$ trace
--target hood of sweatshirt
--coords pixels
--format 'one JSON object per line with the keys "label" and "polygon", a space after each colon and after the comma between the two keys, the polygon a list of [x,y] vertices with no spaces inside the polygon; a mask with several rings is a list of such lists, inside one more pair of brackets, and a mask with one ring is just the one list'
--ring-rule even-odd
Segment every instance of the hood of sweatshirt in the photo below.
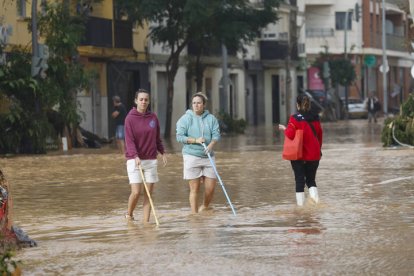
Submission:
{"label": "hood of sweatshirt", "polygon": [[152,113],[151,111],[147,111],[144,113],[142,113],[138,112],[137,108],[135,107],[134,107],[129,111],[128,115],[136,117],[146,118],[148,117],[152,117]]}
{"label": "hood of sweatshirt", "polygon": [[319,115],[309,111],[307,112],[300,111],[302,112],[298,112],[304,117],[305,120],[310,122],[315,121],[319,121]]}
{"label": "hood of sweatshirt", "polygon": [[[188,109],[186,112],[186,114],[191,116],[192,117],[199,117],[192,111],[194,110]],[[208,110],[204,110],[204,112],[200,115],[202,119],[203,118],[204,118],[210,114]]]}

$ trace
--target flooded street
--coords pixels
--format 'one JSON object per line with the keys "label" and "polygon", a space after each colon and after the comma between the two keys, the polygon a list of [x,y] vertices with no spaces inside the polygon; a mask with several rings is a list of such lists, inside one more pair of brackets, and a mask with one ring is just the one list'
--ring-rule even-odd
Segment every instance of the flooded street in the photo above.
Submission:
{"label": "flooded street", "polygon": [[316,207],[309,201],[304,208],[296,208],[294,179],[290,164],[281,158],[282,138],[271,129],[251,128],[242,136],[225,136],[216,146],[217,168],[237,213],[234,217],[219,184],[216,189],[211,210],[197,215],[189,215],[188,185],[182,178],[182,164],[181,147],[173,141],[165,144],[169,151],[167,167],[159,167],[160,181],[155,187],[153,198],[160,224],[157,228],[152,216],[150,226],[141,224],[142,213],[141,198],[135,213],[136,222],[128,224],[123,217],[126,211],[129,188],[124,159],[112,145],[105,149],[77,149],[65,154],[52,153],[47,155],[13,157],[0,159],[0,166],[12,186],[15,223],[38,242],[38,247],[22,249],[15,258],[22,261],[24,275],[97,275],[101,274],[124,275],[256,275],[357,275],[364,274],[409,275],[414,273],[414,151],[409,149],[383,149],[380,141],[381,125],[358,120],[323,124],[324,136],[323,155],[317,175],[320,203]]}

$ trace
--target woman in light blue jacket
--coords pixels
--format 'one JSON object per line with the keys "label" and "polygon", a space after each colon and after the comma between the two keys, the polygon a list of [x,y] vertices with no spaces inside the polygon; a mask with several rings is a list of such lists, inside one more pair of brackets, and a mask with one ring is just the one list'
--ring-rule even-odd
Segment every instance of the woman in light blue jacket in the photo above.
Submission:
{"label": "woman in light blue jacket", "polygon": [[[211,157],[215,160],[213,148],[216,143],[220,138],[219,124],[215,116],[204,110],[208,98],[203,94],[199,92],[192,96],[192,110],[187,110],[185,114],[179,119],[176,125],[176,140],[184,145],[182,150],[184,167],[184,179],[189,180],[190,193],[189,198],[192,213],[197,213],[207,208],[212,200],[216,183],[216,175],[207,155],[206,150],[210,153]],[[204,192],[204,201],[199,209],[197,199],[202,177],[203,178],[205,187]],[[206,146],[206,149],[202,146],[203,142]]]}

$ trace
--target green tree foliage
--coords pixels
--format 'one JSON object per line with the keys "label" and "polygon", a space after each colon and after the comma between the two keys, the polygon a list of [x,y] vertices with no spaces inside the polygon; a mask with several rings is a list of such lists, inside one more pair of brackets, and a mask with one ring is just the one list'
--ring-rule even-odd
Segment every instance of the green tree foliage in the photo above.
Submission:
{"label": "green tree foliage", "polygon": [[331,76],[331,82],[333,86],[339,85],[344,86],[348,86],[352,84],[355,80],[356,78],[356,73],[353,65],[349,59],[341,58],[337,59],[333,59],[329,61],[329,64]]}
{"label": "green tree foliage", "polygon": [[224,133],[235,133],[240,134],[244,133],[245,130],[247,126],[247,122],[243,119],[233,119],[230,115],[230,114],[223,112],[219,112],[218,116],[217,114],[217,119],[219,120],[220,126],[220,130]]}
{"label": "green tree foliage", "polygon": [[0,139],[0,153],[46,153],[46,137],[58,135],[53,127],[48,116],[53,109],[58,110],[55,114],[64,125],[74,125],[81,121],[77,113],[76,94],[77,89],[87,86],[87,79],[82,67],[76,60],[77,53],[76,49],[83,34],[84,22],[82,16],[70,16],[69,11],[61,4],[46,5],[44,15],[40,15],[38,24],[40,33],[45,39],[45,43],[49,46],[50,56],[48,63],[47,78],[31,78],[31,54],[28,48],[14,48],[8,55],[8,63],[0,65],[0,128],[2,132]]}
{"label": "green tree foliage", "polygon": [[42,98],[48,97],[39,88],[38,82],[31,78],[30,73],[31,64],[30,66],[31,55],[25,49],[19,48],[14,48],[8,58],[8,64],[4,64],[0,66],[0,94],[2,105],[0,116],[0,129],[2,129],[2,134],[0,137],[0,153],[9,153],[24,152],[43,153],[45,149],[44,141],[48,131],[47,117],[41,111]]}
{"label": "green tree foliage", "polygon": [[275,23],[278,19],[277,13],[275,8],[279,6],[279,1],[263,1],[260,5],[251,3],[248,1],[210,1],[190,1],[189,10],[198,12],[191,13],[192,17],[192,21],[198,31],[192,38],[191,41],[196,50],[195,56],[190,65],[195,66],[192,70],[195,74],[197,86],[197,91],[201,90],[204,69],[207,67],[202,61],[201,57],[205,54],[209,55],[209,49],[220,49],[222,43],[224,43],[230,52],[244,51],[244,47],[255,40],[260,34],[260,30],[265,27],[270,23]]}
{"label": "green tree foliage", "polygon": [[20,276],[21,272],[20,268],[18,268],[18,265],[22,262],[13,260],[13,254],[8,250],[4,251],[6,252],[0,252],[0,275],[16,275],[13,273],[17,273],[15,274]]}
{"label": "green tree foliage", "polygon": [[48,62],[49,67],[47,71],[48,76],[42,83],[42,88],[48,92],[49,98],[48,107],[58,106],[60,115],[66,125],[77,125],[81,119],[77,113],[77,109],[76,94],[78,90],[88,86],[88,77],[84,70],[82,65],[77,61],[78,56],[77,47],[80,43],[85,30],[85,16],[75,15],[71,15],[66,6],[61,4],[51,4],[46,6],[46,14],[39,19],[39,30],[42,36],[45,37],[45,42],[49,47],[51,55]]}
{"label": "green tree foliage", "polygon": [[384,127],[382,131],[382,135],[381,139],[384,147],[398,144],[396,140],[393,137],[393,131],[396,139],[401,143],[414,146],[414,96],[412,93],[405,102],[401,105],[400,114],[392,118],[387,118],[384,122]]}
{"label": "green tree foliage", "polygon": [[280,0],[263,0],[260,7],[255,7],[247,0],[124,0],[120,0],[116,3],[128,14],[131,20],[136,21],[140,24],[151,23],[149,36],[153,42],[162,44],[169,49],[169,55],[166,65],[166,70],[168,82],[167,87],[167,113],[165,134],[168,138],[171,134],[172,107],[174,92],[173,84],[179,67],[179,57],[190,41],[200,42],[207,37],[216,42],[224,42],[227,47],[235,49],[240,49],[244,42],[253,40],[259,33],[259,29],[277,20],[275,9]]}
{"label": "green tree foliage", "polygon": [[333,87],[336,87],[338,85],[345,86],[349,86],[354,82],[356,78],[356,74],[355,69],[350,59],[341,56],[330,54],[328,51],[328,47],[324,47],[326,51],[320,52],[318,57],[315,62],[314,65],[320,69],[320,72],[324,72],[324,62],[328,62],[329,68],[329,79]]}

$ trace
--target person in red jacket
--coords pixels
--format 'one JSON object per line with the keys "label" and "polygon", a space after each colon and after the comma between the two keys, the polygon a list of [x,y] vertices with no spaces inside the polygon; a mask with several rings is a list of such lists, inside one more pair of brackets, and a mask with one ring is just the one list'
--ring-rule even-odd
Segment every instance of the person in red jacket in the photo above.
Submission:
{"label": "person in red jacket", "polygon": [[297,97],[297,105],[298,113],[291,115],[287,126],[279,124],[279,130],[283,130],[286,137],[293,140],[297,129],[303,129],[303,155],[301,159],[291,161],[291,165],[295,176],[296,188],[296,198],[298,206],[303,206],[305,199],[304,189],[305,183],[308,188],[310,197],[315,203],[319,202],[318,192],[315,180],[316,174],[321,156],[321,152],[323,132],[318,115],[311,112],[311,102],[309,97],[303,94],[302,94]]}
{"label": "person in red jacket", "polygon": [[135,103],[137,107],[132,108],[126,117],[125,122],[125,144],[126,148],[125,155],[127,161],[126,165],[131,189],[131,193],[128,202],[128,211],[125,217],[128,220],[134,220],[133,213],[138,201],[140,194],[144,193],[143,210],[143,219],[144,223],[149,222],[150,212],[150,206],[149,199],[142,184],[143,180],[140,173],[139,166],[141,166],[150,192],[152,194],[154,183],[159,181],[157,169],[158,164],[157,159],[158,151],[161,155],[165,167],[167,161],[163,145],[160,136],[160,128],[158,119],[155,113],[148,111],[148,107],[150,102],[150,97],[148,92],[143,89],[139,89],[135,95]]}

